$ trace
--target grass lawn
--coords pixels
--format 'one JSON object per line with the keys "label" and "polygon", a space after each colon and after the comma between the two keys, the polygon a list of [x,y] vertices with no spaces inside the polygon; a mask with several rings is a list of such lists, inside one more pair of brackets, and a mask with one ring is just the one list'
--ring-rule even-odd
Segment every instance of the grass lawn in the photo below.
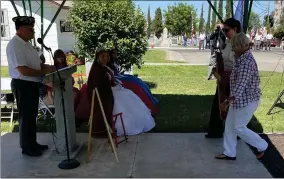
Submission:
{"label": "grass lawn", "polygon": [[157,49],[152,49],[147,51],[143,58],[143,62],[148,63],[185,63],[187,62],[179,61],[167,60],[167,52],[165,50]]}
{"label": "grass lawn", "polygon": [[[160,113],[155,117],[157,125],[154,131],[159,132],[201,132],[206,130],[210,114],[211,105],[216,86],[216,81],[210,81],[206,80],[207,74],[207,67],[203,66],[160,66],[159,68],[152,66],[144,66],[141,70],[135,69],[135,72],[145,81],[150,83],[152,87],[152,92],[160,99]],[[253,129],[259,132],[284,132],[284,119],[283,115],[284,111],[270,116],[265,115],[279,94],[279,90],[284,88],[284,86],[280,87],[281,74],[279,73],[273,75],[273,76],[262,92],[262,103],[255,114],[255,118],[251,123]],[[261,77],[262,85],[267,81],[271,73],[272,72],[261,72]],[[275,109],[274,111],[281,111],[280,107]]]}
{"label": "grass lawn", "polygon": [[[160,107],[160,113],[155,118],[157,124],[153,132],[202,132],[206,131],[207,125],[209,118],[213,96],[215,92],[216,85],[216,81],[210,81],[206,80],[207,74],[207,66],[143,66],[142,69],[134,69],[136,74],[151,86],[152,93],[160,100],[159,109]],[[284,132],[284,124],[283,109],[277,108],[273,111],[282,111],[271,116],[265,115],[279,94],[279,90],[284,88],[284,86],[280,87],[281,75],[280,73],[275,73],[262,92],[262,103],[255,114],[255,118],[251,121],[252,128],[258,132]],[[15,122],[13,127],[9,128],[8,120],[2,120],[1,125],[1,132],[18,131],[17,121]],[[38,130],[46,132],[50,131],[50,121],[39,120],[38,125]],[[261,72],[262,88],[272,72]],[[83,132],[87,132],[87,128],[84,124],[78,131]]]}

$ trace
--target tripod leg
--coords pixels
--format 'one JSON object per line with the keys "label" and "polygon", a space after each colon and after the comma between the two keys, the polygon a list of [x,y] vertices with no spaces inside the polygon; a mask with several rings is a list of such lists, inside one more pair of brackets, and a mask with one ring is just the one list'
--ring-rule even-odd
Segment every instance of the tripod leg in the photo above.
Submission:
{"label": "tripod leg", "polygon": [[89,124],[89,128],[88,143],[88,147],[87,158],[87,162],[89,161],[90,155],[90,150],[91,138],[92,128],[93,116],[94,100],[95,94],[95,90],[93,90],[92,95],[91,109],[90,113]]}
{"label": "tripod leg", "polygon": [[284,94],[284,89],[277,98],[270,109],[269,110],[267,114],[268,115],[270,115],[272,111],[278,102],[279,101],[282,103],[281,99]]}
{"label": "tripod leg", "polygon": [[[95,88],[96,94],[97,95],[101,110],[101,111],[103,115],[104,120],[108,135],[109,139],[111,143],[112,148],[117,162],[119,163],[119,162],[116,149],[114,145],[114,143],[111,135],[111,131],[110,131],[111,129],[107,121],[103,107],[99,94],[98,90],[99,89]],[[114,130],[113,132],[115,132]]]}

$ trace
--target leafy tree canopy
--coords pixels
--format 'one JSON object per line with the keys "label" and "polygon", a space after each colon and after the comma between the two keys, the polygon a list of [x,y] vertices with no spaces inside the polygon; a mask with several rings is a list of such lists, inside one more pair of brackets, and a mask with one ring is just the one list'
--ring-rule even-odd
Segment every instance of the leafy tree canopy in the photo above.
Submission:
{"label": "leafy tree canopy", "polygon": [[251,31],[251,30],[253,27],[259,29],[257,28],[261,28],[261,23],[259,15],[252,11],[250,15],[249,21],[248,24],[248,32]]}
{"label": "leafy tree canopy", "polygon": [[96,49],[99,47],[110,48],[117,47],[119,51],[118,59],[120,64],[123,68],[128,69],[134,64],[140,65],[143,54],[145,54],[148,45],[145,30],[145,21],[144,16],[140,9],[136,9],[134,4],[131,0],[119,1],[106,0],[102,1],[92,0],[85,1],[77,0],[73,0],[73,5],[70,11],[69,19],[74,29],[74,34],[77,41],[76,46],[79,53],[90,59],[94,59]]}
{"label": "leafy tree canopy", "polygon": [[177,3],[179,4],[175,4],[172,6],[168,6],[168,9],[164,11],[165,23],[165,25],[171,34],[175,36],[178,35],[182,35],[185,33],[189,36],[191,35],[192,31],[192,21],[195,30],[197,25],[198,20],[197,15],[197,9],[196,9],[191,5],[189,5],[185,3]]}

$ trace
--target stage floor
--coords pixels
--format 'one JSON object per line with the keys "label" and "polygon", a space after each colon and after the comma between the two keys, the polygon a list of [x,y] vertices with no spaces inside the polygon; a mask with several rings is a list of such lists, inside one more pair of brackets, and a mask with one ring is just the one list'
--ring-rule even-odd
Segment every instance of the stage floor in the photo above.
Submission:
{"label": "stage floor", "polygon": [[129,142],[120,144],[117,150],[120,163],[116,163],[115,157],[107,140],[99,139],[92,139],[92,148],[91,159],[89,163],[86,162],[87,146],[88,135],[85,133],[77,133],[77,141],[86,143],[84,148],[77,158],[81,164],[78,168],[71,170],[62,170],[57,167],[59,161],[50,158],[54,146],[51,133],[38,133],[38,142],[42,144],[48,144],[50,148],[43,156],[37,158],[33,158],[22,155],[19,146],[19,140],[18,133],[6,133],[1,136],[1,177],[54,177],[59,178],[72,177],[93,177],[110,178],[125,177],[148,178],[146,177],[156,178],[161,177],[166,178],[170,177],[175,178],[203,177],[206,178],[211,177],[244,178],[266,178],[271,176],[265,168],[255,157],[255,156],[246,144],[241,140],[238,141],[237,161],[222,161],[214,159],[215,155],[223,151],[222,146],[222,139],[205,139],[203,133],[150,133],[129,137]]}

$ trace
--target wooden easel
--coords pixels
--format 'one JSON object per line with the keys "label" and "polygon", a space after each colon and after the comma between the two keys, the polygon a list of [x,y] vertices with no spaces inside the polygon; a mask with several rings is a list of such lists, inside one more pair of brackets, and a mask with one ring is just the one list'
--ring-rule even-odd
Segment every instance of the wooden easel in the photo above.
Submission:
{"label": "wooden easel", "polygon": [[119,162],[116,149],[111,135],[110,129],[111,129],[106,119],[105,113],[103,107],[98,90],[95,88],[92,93],[91,111],[90,117],[89,120],[89,127],[88,144],[87,161],[88,163],[90,156],[90,151],[91,145],[90,147],[91,142],[92,124],[93,119],[93,115],[94,101],[95,95],[97,95],[103,117],[106,129],[107,129],[108,136],[111,143],[112,149],[114,153],[117,163],[119,163]]}

